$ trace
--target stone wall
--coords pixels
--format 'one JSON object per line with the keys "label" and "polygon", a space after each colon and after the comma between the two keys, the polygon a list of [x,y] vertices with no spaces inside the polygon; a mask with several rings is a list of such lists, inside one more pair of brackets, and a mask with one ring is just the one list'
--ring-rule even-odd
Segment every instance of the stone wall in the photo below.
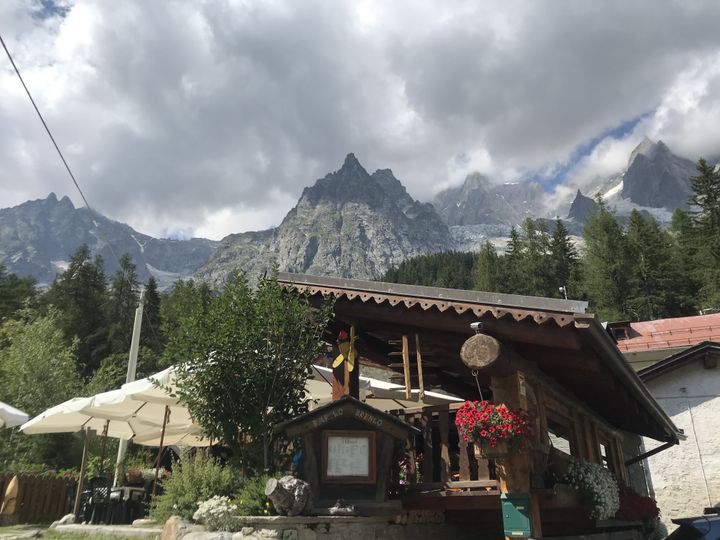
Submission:
{"label": "stone wall", "polygon": [[[676,527],[669,521],[674,518],[702,515],[704,507],[720,504],[720,408],[720,370],[704,368],[702,362],[697,361],[672,371],[657,379],[649,381],[647,387],[678,428],[682,429],[687,437],[684,441],[647,459],[650,476],[651,490],[659,505],[663,523],[671,530]],[[644,439],[644,446],[647,451],[660,445],[656,440]]]}
{"label": "stone wall", "polygon": [[172,518],[167,522],[163,531],[162,540],[266,540],[274,539],[281,540],[453,540],[493,538],[490,534],[484,537],[481,530],[466,530],[457,525],[446,523],[400,524],[387,517],[320,516],[314,517],[297,516],[293,517],[281,516],[248,516],[238,519],[237,533],[201,532],[199,527],[184,523],[178,518]]}

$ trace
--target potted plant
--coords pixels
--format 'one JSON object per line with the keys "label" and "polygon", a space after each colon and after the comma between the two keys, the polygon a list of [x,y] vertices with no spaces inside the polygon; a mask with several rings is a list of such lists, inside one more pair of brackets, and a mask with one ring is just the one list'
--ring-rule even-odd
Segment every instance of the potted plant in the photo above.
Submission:
{"label": "potted plant", "polygon": [[455,422],[458,432],[463,439],[478,445],[482,456],[486,458],[504,458],[512,451],[525,447],[528,440],[532,435],[532,425],[529,417],[526,412],[512,410],[503,404],[495,405],[487,401],[466,401],[457,412]]}
{"label": "potted plant", "polygon": [[582,459],[578,459],[570,464],[565,479],[577,492],[580,503],[589,513],[591,518],[598,520],[606,520],[614,517],[619,508],[619,492],[617,483],[609,470],[598,464],[588,462]]}

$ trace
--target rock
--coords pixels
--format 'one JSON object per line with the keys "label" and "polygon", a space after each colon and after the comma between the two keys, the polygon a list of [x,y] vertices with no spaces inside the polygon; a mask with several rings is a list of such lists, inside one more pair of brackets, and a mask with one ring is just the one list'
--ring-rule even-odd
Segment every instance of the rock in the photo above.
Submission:
{"label": "rock", "polygon": [[144,528],[142,527],[152,528],[158,526],[158,522],[156,520],[144,518],[145,519],[137,519],[132,522],[132,526],[135,527]]}
{"label": "rock", "polygon": [[233,540],[233,532],[227,532],[217,531],[213,532],[203,531],[194,531],[182,536],[183,540]]}
{"label": "rock", "polygon": [[662,141],[654,142],[646,138],[632,153],[623,180],[622,197],[644,207],[663,207],[671,211],[677,208],[687,208],[688,200],[692,192],[690,178],[697,173],[695,163],[689,160],[675,155],[670,150]]}
{"label": "rock", "polygon": [[349,153],[341,169],[318,180],[313,186],[305,188],[297,204],[276,229],[232,235],[223,239],[208,263],[196,272],[197,279],[219,284],[224,283],[233,270],[244,270],[250,274],[263,274],[276,260],[281,271],[349,277],[364,279],[377,277],[409,257],[447,250],[451,245],[449,230],[431,204],[416,202],[388,168],[369,174],[353,155]]}
{"label": "rock", "polygon": [[55,521],[50,525],[49,529],[54,529],[59,525],[74,524],[76,519],[74,514],[70,513],[64,516],[59,520]]}
{"label": "rock", "polygon": [[355,515],[357,514],[355,505],[347,505],[343,499],[339,499],[334,506],[329,508],[328,511],[330,515]]}
{"label": "rock", "polygon": [[[190,534],[201,533],[207,532],[203,526],[193,524],[189,521],[177,516],[173,516],[168,519],[164,525],[162,532],[160,536],[160,540],[178,540],[182,538],[188,538]],[[212,534],[220,534],[218,533],[209,533]]]}
{"label": "rock", "polygon": [[308,483],[292,476],[285,476],[279,479],[272,478],[268,480],[265,491],[265,495],[269,498],[276,510],[281,515],[293,516],[308,513],[312,508],[311,488]]}
{"label": "rock", "polygon": [[0,209],[0,258],[9,271],[23,277],[32,276],[41,284],[51,284],[57,274],[65,269],[71,255],[83,244],[87,244],[92,256],[101,255],[105,262],[105,270],[109,275],[117,270],[117,264],[110,247],[119,254],[126,253],[130,254],[137,267],[137,278],[143,282],[154,274],[160,288],[170,287],[176,279],[189,277],[203,264],[207,261],[217,245],[216,241],[197,238],[186,240],[157,239],[136,231],[126,224],[111,220],[95,211],[83,207],[75,208],[67,196],[59,200],[52,192],[47,199],[28,201],[15,207]]}

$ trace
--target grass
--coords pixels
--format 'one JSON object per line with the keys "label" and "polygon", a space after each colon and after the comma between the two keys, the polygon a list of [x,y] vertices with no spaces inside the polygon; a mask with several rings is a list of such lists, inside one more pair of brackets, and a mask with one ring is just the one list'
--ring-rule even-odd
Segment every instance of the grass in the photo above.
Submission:
{"label": "grass", "polygon": [[63,532],[47,529],[47,524],[24,524],[22,525],[17,525],[0,527],[0,537],[15,535],[20,535],[32,530],[42,529],[40,538],[51,540],[154,540],[157,535],[134,536],[103,534],[86,534],[71,532]]}
{"label": "grass", "polygon": [[104,534],[86,534],[63,532],[52,530],[43,531],[41,538],[55,540],[138,540],[154,540],[157,535],[135,536],[127,536]]}

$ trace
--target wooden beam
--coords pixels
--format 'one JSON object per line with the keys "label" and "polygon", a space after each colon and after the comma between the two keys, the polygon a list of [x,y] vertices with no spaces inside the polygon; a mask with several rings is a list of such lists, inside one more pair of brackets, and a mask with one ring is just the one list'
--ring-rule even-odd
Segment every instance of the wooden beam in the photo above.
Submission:
{"label": "wooden beam", "polygon": [[402,352],[404,376],[405,388],[405,395],[408,401],[411,397],[411,390],[412,390],[410,378],[409,351],[408,337],[404,334],[402,337]]}
{"label": "wooden beam", "polygon": [[415,344],[416,354],[417,368],[419,384],[419,399],[422,401],[425,397],[424,385],[423,376],[423,368],[422,357],[420,349],[419,337],[418,334],[415,334]]}
{"label": "wooden beam", "polygon": [[336,318],[351,317],[357,320],[364,328],[369,321],[381,322],[387,324],[389,329],[397,325],[408,328],[432,330],[454,333],[468,337],[472,334],[470,324],[479,320],[483,322],[485,331],[499,338],[511,341],[516,341],[562,349],[580,349],[582,342],[575,328],[571,325],[560,327],[550,320],[541,325],[532,320],[519,321],[510,317],[497,318],[487,314],[481,318],[469,311],[459,314],[451,309],[441,313],[435,309],[424,310],[418,306],[407,308],[401,304],[393,306],[371,302],[365,303],[358,299],[351,301],[341,297],[336,302],[334,308]]}
{"label": "wooden beam", "polygon": [[520,368],[518,361],[522,359],[513,351],[508,347],[493,337],[485,334],[476,334],[465,341],[461,348],[460,355],[463,362],[468,368],[490,374],[501,376],[509,376]]}

